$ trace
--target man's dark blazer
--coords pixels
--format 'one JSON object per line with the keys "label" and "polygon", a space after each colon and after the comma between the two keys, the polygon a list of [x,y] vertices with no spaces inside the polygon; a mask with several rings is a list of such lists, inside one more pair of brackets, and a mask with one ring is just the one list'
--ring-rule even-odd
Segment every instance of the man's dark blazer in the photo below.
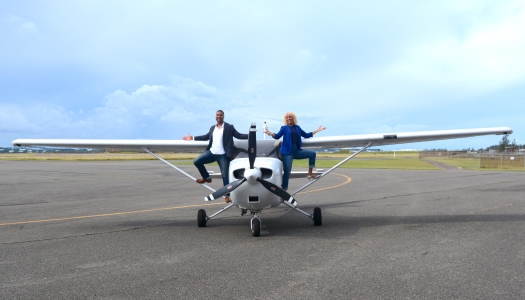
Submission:
{"label": "man's dark blazer", "polygon": [[[248,134],[242,134],[237,131],[234,126],[228,123],[223,122],[224,129],[223,134],[223,145],[225,152],[226,156],[230,158],[232,157],[234,148],[233,137],[240,139],[248,139]],[[209,140],[209,144],[206,150],[210,150],[213,140],[213,132],[216,125],[213,125],[207,134],[199,136],[194,136],[194,141],[204,141]]]}

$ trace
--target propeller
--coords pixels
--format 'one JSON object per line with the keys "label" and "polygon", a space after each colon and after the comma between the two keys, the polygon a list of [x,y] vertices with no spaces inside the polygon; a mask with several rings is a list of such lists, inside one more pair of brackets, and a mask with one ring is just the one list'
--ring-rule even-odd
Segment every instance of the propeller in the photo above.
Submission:
{"label": "propeller", "polygon": [[247,178],[242,178],[242,179],[232,182],[226,186],[224,186],[208,196],[204,198],[206,202],[207,201],[211,201],[221,197],[229,193],[234,190],[247,180],[245,179]]}
{"label": "propeller", "polygon": [[256,127],[255,123],[252,123],[250,129],[248,137],[248,153],[249,159],[250,169],[254,169],[254,164],[256,157],[257,150],[256,131]]}
{"label": "propeller", "polygon": [[270,182],[264,180],[260,178],[257,178],[257,181],[263,185],[267,190],[280,197],[286,200],[295,206],[297,202],[296,201],[292,196],[283,189],[280,187]]}
{"label": "propeller", "polygon": [[280,187],[270,182],[261,179],[261,174],[259,170],[254,168],[254,164],[257,152],[256,129],[256,124],[252,122],[248,136],[248,154],[250,170],[246,170],[243,178],[230,183],[204,198],[207,201],[211,201],[223,196],[231,192],[247,181],[252,184],[256,181],[258,182],[270,192],[286,200],[295,206],[297,203],[293,197]]}

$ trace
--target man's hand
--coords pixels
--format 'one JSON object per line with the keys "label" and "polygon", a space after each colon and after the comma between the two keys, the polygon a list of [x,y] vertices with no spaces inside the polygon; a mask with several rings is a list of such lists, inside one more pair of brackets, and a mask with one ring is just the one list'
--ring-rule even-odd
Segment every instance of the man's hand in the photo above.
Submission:
{"label": "man's hand", "polygon": [[193,137],[188,133],[187,135],[183,137],[183,140],[188,141],[192,141],[193,139]]}

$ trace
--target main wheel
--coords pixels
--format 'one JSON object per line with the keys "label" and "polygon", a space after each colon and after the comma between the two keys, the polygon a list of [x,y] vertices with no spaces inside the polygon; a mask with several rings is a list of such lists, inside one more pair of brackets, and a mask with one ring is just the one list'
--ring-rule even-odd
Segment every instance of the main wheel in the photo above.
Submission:
{"label": "main wheel", "polygon": [[321,208],[317,207],[314,208],[313,217],[314,225],[317,226],[321,226],[322,224],[322,217]]}
{"label": "main wheel", "polygon": [[252,221],[252,236],[256,237],[260,236],[261,224],[261,223],[260,219],[256,218],[255,217]]}
{"label": "main wheel", "polygon": [[206,227],[206,217],[207,219],[206,213],[204,209],[200,209],[198,212],[198,227]]}

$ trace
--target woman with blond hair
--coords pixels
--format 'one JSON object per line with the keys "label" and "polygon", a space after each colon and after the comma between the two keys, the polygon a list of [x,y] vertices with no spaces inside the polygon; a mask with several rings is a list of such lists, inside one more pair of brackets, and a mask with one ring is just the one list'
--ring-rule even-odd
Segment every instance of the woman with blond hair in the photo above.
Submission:
{"label": "woman with blond hair", "polygon": [[312,132],[304,132],[297,124],[297,116],[292,112],[288,112],[283,116],[283,121],[285,125],[281,127],[278,133],[273,133],[266,129],[265,128],[265,133],[275,139],[283,138],[280,149],[283,163],[283,169],[282,188],[287,191],[288,187],[288,183],[292,167],[293,159],[309,159],[309,167],[307,177],[309,179],[314,179],[318,177],[313,174],[313,169],[315,166],[316,152],[309,150],[301,149],[302,144],[301,137],[309,138],[318,132],[327,129],[321,126]]}

